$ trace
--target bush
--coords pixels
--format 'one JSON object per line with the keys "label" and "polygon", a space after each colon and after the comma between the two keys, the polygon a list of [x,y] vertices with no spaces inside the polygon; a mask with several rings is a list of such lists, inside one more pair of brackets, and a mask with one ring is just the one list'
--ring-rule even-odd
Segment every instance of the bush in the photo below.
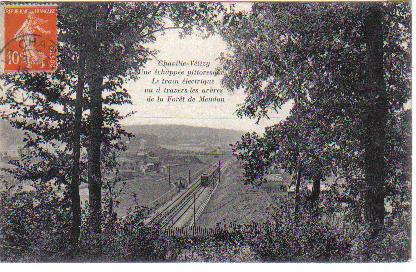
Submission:
{"label": "bush", "polygon": [[350,259],[355,261],[376,262],[400,262],[409,261],[411,256],[411,215],[410,211],[404,210],[393,214],[389,214],[386,218],[384,227],[377,237],[372,240],[368,238],[370,237],[369,226],[363,225],[350,232],[353,237],[354,235],[353,246],[350,253]]}
{"label": "bush", "polygon": [[[88,213],[88,205],[82,209],[82,222],[79,249],[75,252],[71,252],[69,241],[71,216],[68,203],[62,195],[58,194],[51,184],[35,185],[34,190],[27,191],[19,188],[14,192],[2,192],[0,196],[0,260],[12,262],[52,262],[75,261],[122,261],[127,262],[136,261],[162,261],[174,258],[175,246],[174,241],[160,234],[158,229],[145,226],[146,213],[145,209],[138,207],[129,210],[125,217],[117,217],[114,213],[110,216],[107,210],[103,211],[102,233],[99,237],[95,237],[89,232],[87,223]],[[101,252],[92,252],[95,243],[100,243]]]}
{"label": "bush", "polygon": [[253,235],[250,239],[252,247],[263,261],[322,262],[386,262],[409,261],[410,255],[411,212],[405,209],[397,210],[387,215],[383,230],[374,238],[370,238],[369,227],[348,207],[344,207],[334,199],[323,195],[318,207],[311,207],[305,198],[299,205],[299,211],[295,211],[294,203],[290,201],[283,202],[273,213],[273,221],[258,235]]}
{"label": "bush", "polygon": [[0,228],[2,231],[2,236],[0,242],[0,258],[2,261],[41,262],[52,262],[62,260],[68,253],[68,245],[70,214],[66,208],[68,206],[65,200],[57,194],[53,192],[53,186],[50,184],[37,184],[32,191],[24,191],[19,187],[17,192],[2,192],[0,196]]}
{"label": "bush", "polygon": [[252,248],[256,250],[262,260],[266,261],[299,262],[331,262],[345,260],[351,241],[345,238],[342,231],[328,222],[323,220],[321,216],[317,216],[316,211],[312,212],[306,208],[301,208],[296,212],[293,202],[288,201],[277,207],[273,214],[273,221],[264,228],[263,232],[251,238]]}
{"label": "bush", "polygon": [[[170,259],[173,251],[173,241],[167,237],[161,235],[158,227],[150,227],[145,225],[145,221],[147,212],[143,207],[134,207],[127,212],[126,216],[120,217],[113,216],[104,218],[102,228],[102,234],[100,238],[101,246],[101,251],[99,255],[98,260],[104,261],[133,262],[165,261]],[[80,246],[82,251],[79,256],[81,260],[96,260],[96,254],[89,249],[93,248],[92,244],[97,242],[95,237],[89,233],[87,222],[87,213],[84,211],[83,222],[81,232],[81,239]]]}

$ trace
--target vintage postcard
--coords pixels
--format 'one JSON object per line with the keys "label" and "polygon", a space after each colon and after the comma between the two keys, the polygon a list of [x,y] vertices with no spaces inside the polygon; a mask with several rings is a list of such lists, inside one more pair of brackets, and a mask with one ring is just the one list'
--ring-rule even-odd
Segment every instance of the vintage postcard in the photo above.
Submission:
{"label": "vintage postcard", "polygon": [[282,263],[409,262],[411,257],[411,5],[405,1],[362,2],[107,2],[1,3],[0,11],[0,262],[262,262]]}

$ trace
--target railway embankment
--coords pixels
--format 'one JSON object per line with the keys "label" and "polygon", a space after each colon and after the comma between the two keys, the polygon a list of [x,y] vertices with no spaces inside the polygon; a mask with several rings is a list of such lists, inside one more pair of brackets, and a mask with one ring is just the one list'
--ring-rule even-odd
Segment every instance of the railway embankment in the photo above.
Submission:
{"label": "railway embankment", "polygon": [[221,181],[204,210],[199,217],[196,223],[197,226],[204,226],[208,228],[215,228],[217,223],[224,224],[229,224],[233,223],[238,224],[248,224],[254,221],[258,223],[265,222],[269,217],[267,209],[272,203],[270,196],[265,191],[260,188],[256,188],[250,185],[244,185],[242,179],[243,171],[238,163],[239,162],[233,162],[227,170],[221,175]]}

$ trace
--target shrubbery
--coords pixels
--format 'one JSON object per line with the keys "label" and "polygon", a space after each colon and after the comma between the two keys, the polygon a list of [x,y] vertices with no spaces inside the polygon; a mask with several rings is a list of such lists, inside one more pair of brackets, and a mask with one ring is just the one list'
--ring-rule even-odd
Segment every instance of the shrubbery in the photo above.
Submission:
{"label": "shrubbery", "polygon": [[381,232],[371,244],[368,244],[369,228],[365,225],[357,228],[353,230],[349,230],[349,234],[353,237],[352,246],[349,255],[350,259],[354,261],[388,262],[400,262],[409,261],[411,256],[411,243],[410,239],[411,235],[411,215],[409,211],[405,210],[392,215],[392,214],[386,217],[384,229]]}
{"label": "shrubbery", "polygon": [[319,206],[314,208],[308,207],[306,201],[299,203],[304,205],[295,209],[293,201],[285,202],[274,211],[273,222],[267,226],[261,234],[253,236],[249,240],[252,247],[263,261],[300,262],[382,262],[406,261],[410,259],[410,227],[411,217],[410,212],[403,210],[387,216],[384,228],[378,235],[376,239],[368,239],[369,227],[358,218],[354,218],[347,208],[342,209],[340,205],[334,205],[335,199],[326,199],[321,201]]}
{"label": "shrubbery", "polygon": [[[351,213],[351,209],[342,206],[329,196],[322,196],[318,206],[311,207],[304,196],[296,209],[294,201],[282,201],[281,205],[275,208],[272,221],[259,227],[255,225],[239,229],[238,225],[212,236],[197,238],[184,237],[179,239],[165,236],[155,227],[146,227],[144,223],[148,211],[142,207],[132,207],[123,218],[108,210],[109,198],[104,198],[102,232],[101,237],[94,237],[88,229],[88,205],[83,208],[81,232],[79,248],[75,250],[71,249],[69,241],[70,225],[69,203],[49,184],[35,185],[34,190],[18,188],[13,192],[9,191],[0,193],[0,261],[19,262],[103,261],[131,262],[150,261],[156,262],[167,261],[259,261],[292,262],[407,261],[410,257],[410,249],[411,213],[405,209],[398,209],[386,217],[385,227],[376,239],[368,239],[369,228]],[[95,252],[92,248],[100,248],[100,252]],[[99,243],[99,247],[93,246]]]}
{"label": "shrubbery", "polygon": [[3,261],[40,262],[49,262],[61,260],[68,254],[69,241],[68,239],[70,216],[68,209],[64,208],[68,205],[61,197],[53,192],[52,186],[40,184],[36,186],[34,190],[24,191],[19,188],[17,192],[2,192],[0,196],[0,226],[2,233],[0,244],[0,258]]}
{"label": "shrubbery", "polygon": [[252,248],[256,250],[262,260],[267,261],[274,261],[289,262],[293,261],[300,262],[304,261],[327,262],[344,260],[347,252],[352,242],[344,236],[342,230],[323,220],[321,216],[316,216],[316,211],[312,212],[303,207],[299,207],[297,212],[292,201],[288,201],[274,210],[273,221],[265,227],[263,232],[256,237],[251,238]]}
{"label": "shrubbery", "polygon": [[[161,261],[171,258],[174,251],[170,247],[174,242],[170,239],[159,235],[159,231],[155,228],[149,228],[144,225],[145,210],[139,207],[133,208],[123,217],[117,217],[113,212],[112,216],[107,212],[103,213],[102,233],[100,237],[93,237],[87,227],[87,206],[83,210],[83,220],[79,245],[79,249],[71,250],[69,241],[70,225],[70,219],[69,206],[64,197],[56,193],[51,185],[37,185],[35,190],[12,192],[2,192],[0,196],[0,261],[19,262],[51,262],[74,261]],[[101,243],[101,252],[94,252],[92,244]]]}

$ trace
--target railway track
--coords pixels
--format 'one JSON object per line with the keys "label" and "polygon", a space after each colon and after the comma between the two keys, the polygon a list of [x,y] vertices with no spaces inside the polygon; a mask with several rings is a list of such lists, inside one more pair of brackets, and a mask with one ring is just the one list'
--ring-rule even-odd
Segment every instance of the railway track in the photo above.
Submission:
{"label": "railway track", "polygon": [[160,225],[163,228],[171,226],[174,226],[184,215],[192,206],[194,201],[194,193],[195,195],[195,199],[198,199],[201,195],[207,188],[202,186],[199,184],[193,191],[188,193],[186,197],[180,202],[179,201],[179,205],[174,206],[174,208],[170,210],[167,216],[163,217],[162,221]]}
{"label": "railway track", "polygon": [[[182,219],[187,215],[192,208],[194,204],[194,197],[196,201],[205,194],[208,195],[210,193],[206,191],[212,191],[211,185],[203,186],[201,182],[200,176],[196,181],[181,194],[170,203],[163,207],[152,216],[146,223],[159,226],[162,228],[166,228],[173,227]],[[212,165],[208,168],[210,173],[217,170],[218,165]],[[225,163],[222,168],[227,166],[227,163]],[[217,178],[215,182],[219,182]]]}
{"label": "railway track", "polygon": [[[170,197],[168,196],[173,194],[172,193],[178,189],[176,187],[172,187],[169,191],[166,192],[162,195],[148,204],[146,205],[153,210],[155,210],[158,208],[159,208],[160,203],[166,202],[166,197]],[[191,180],[194,180],[199,178],[201,174],[207,170],[210,166],[210,164],[199,169],[194,173],[191,176]],[[163,178],[158,181],[167,179],[168,178]]]}

